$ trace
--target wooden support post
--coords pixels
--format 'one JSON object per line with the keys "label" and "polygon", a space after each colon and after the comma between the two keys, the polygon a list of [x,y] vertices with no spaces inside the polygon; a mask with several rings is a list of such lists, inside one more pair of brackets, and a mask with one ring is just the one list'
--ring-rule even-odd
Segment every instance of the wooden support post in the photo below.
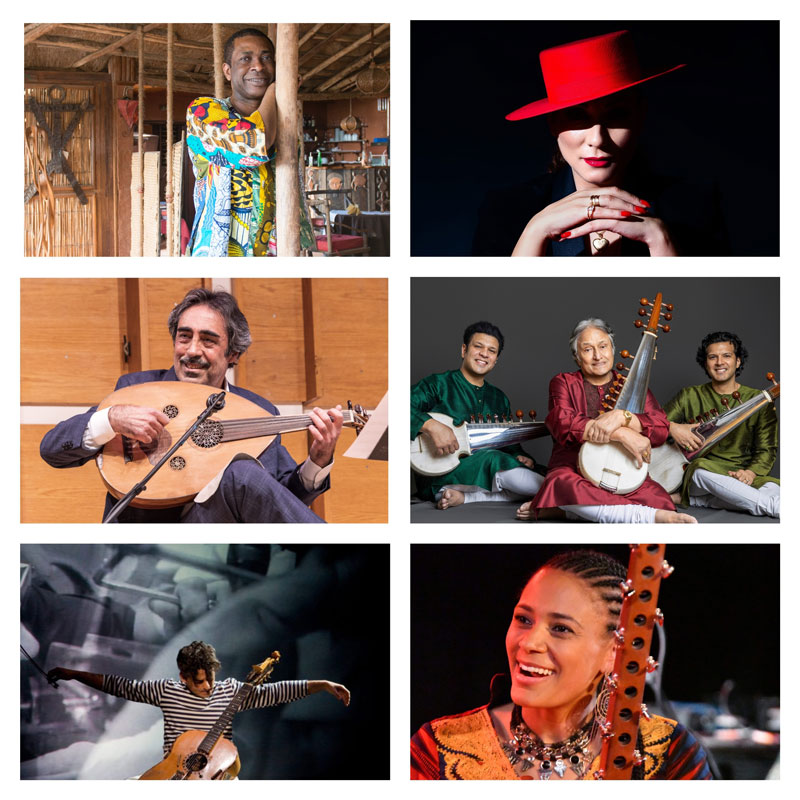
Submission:
{"label": "wooden support post", "polygon": [[300,208],[297,141],[298,117],[297,85],[298,65],[298,35],[299,25],[295,23],[278,23],[276,49],[276,94],[278,130],[277,136],[276,187],[276,229],[278,256],[300,256]]}
{"label": "wooden support post", "polygon": [[165,193],[166,215],[166,227],[167,243],[166,254],[170,257],[174,255],[173,246],[173,128],[173,79],[174,73],[173,50],[173,24],[168,22],[167,29],[167,89],[166,93],[167,101],[166,160],[166,189]]}
{"label": "wooden support post", "polygon": [[138,52],[138,145],[137,152],[138,182],[139,220],[137,238],[133,253],[134,255],[143,256],[144,224],[144,154],[143,150],[145,105],[144,82],[144,28],[139,25]]}
{"label": "wooden support post", "polygon": [[[311,278],[302,278],[301,282],[302,292],[304,354],[306,397],[302,407],[304,412],[315,405],[319,401],[320,393],[317,378],[317,363],[314,319],[313,282]],[[324,495],[320,495],[311,503],[311,510],[324,520],[325,506]],[[307,433],[307,444],[309,448],[314,441],[310,433]]]}
{"label": "wooden support post", "polygon": [[222,64],[224,55],[220,23],[212,23],[213,56],[214,60],[214,97],[221,98],[225,97],[224,76],[222,72]]}

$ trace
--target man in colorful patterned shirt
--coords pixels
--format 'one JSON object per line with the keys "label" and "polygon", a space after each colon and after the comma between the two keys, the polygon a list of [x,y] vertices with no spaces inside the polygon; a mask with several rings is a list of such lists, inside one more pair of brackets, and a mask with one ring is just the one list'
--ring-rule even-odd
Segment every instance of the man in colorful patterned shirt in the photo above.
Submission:
{"label": "man in colorful patterned shirt", "polygon": [[[232,34],[225,44],[222,69],[231,86],[231,98],[199,97],[187,108],[187,139],[196,178],[194,196],[196,211],[187,253],[196,256],[276,256],[274,147],[277,131],[277,111],[275,97],[275,49],[271,40],[255,28],[244,28]],[[305,211],[301,208],[301,248],[312,247],[314,241]]]}
{"label": "man in colorful patterned shirt", "polygon": [[[164,715],[164,732],[163,755],[167,756],[180,735],[191,730],[210,731],[236,694],[245,684],[230,677],[215,684],[215,675],[221,666],[213,646],[201,641],[195,641],[179,650],[177,657],[180,681],[169,679],[143,681],[58,667],[48,671],[48,678],[58,680],[76,680],[94,689],[135,702],[145,703],[159,707]],[[325,680],[294,680],[268,683],[255,687],[241,704],[239,710],[266,707],[294,701],[321,691],[326,691],[348,706],[350,701],[350,692],[345,686]],[[229,722],[222,732],[224,738],[233,741],[232,723]]]}

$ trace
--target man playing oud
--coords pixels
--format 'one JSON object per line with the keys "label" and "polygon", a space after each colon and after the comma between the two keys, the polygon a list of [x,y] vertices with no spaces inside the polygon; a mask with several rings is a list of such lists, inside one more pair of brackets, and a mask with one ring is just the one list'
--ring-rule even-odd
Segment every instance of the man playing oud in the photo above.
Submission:
{"label": "man playing oud", "polygon": [[[684,505],[743,511],[756,515],[780,516],[780,480],[768,475],[777,457],[778,437],[778,423],[774,405],[770,403],[748,418],[704,455],[691,461],[685,470],[681,490],[672,496],[673,500]],[[690,452],[702,447],[703,439],[695,431],[700,414],[709,414],[714,408],[718,413],[759,395],[759,390],[740,384],[738,380],[749,354],[737,334],[723,331],[709,333],[702,341],[696,355],[697,362],[710,378],[710,383],[683,388],[665,407],[670,435],[678,446]]]}
{"label": "man playing oud", "polygon": [[[221,666],[213,646],[201,641],[195,641],[179,650],[177,657],[180,681],[169,679],[144,681],[57,667],[48,671],[48,680],[76,680],[94,689],[135,702],[146,703],[160,708],[164,718],[163,755],[168,756],[179,735],[191,730],[210,731],[244,684],[230,677],[216,684],[215,677]],[[347,706],[350,701],[350,692],[345,686],[325,680],[292,680],[261,684],[254,687],[240,706],[239,710],[267,707],[290,702],[321,691],[328,692]],[[233,741],[232,721],[228,721],[221,734],[226,739]]]}
{"label": "man playing oud", "polygon": [[[313,423],[308,428],[313,439],[307,459],[299,468],[276,436],[257,460],[248,458],[233,461],[227,466],[217,487],[205,500],[165,509],[147,509],[128,507],[118,519],[126,522],[324,522],[307,507],[315,497],[328,489],[334,451],[342,426],[342,410],[338,407],[324,411],[317,407],[308,414]],[[277,408],[265,398],[228,383],[225,372],[237,363],[252,341],[247,321],[231,294],[199,288],[190,291],[170,313],[167,324],[173,343],[173,366],[167,370],[152,370],[127,374],[120,377],[114,390],[154,381],[184,381],[224,389],[247,399],[274,415],[278,414]],[[95,407],[60,423],[45,435],[40,446],[40,454],[47,463],[56,468],[80,466],[96,456],[103,446],[119,434],[146,445],[157,440],[170,419],[159,409],[129,404],[117,405],[98,411]],[[105,514],[115,505],[114,497],[107,495]]]}
{"label": "man playing oud", "polygon": [[[496,416],[511,418],[510,404],[505,394],[486,380],[485,376],[494,369],[504,346],[504,337],[498,327],[486,321],[479,321],[465,328],[461,349],[461,368],[425,377],[411,388],[411,441],[421,434],[429,438],[438,456],[445,456],[458,451],[458,442],[451,428],[429,416],[429,412],[437,412],[451,416],[456,426],[480,415],[489,420]],[[544,479],[534,470],[535,464],[518,443],[499,449],[480,450],[462,459],[457,467],[447,474],[435,477],[417,475],[418,495],[423,499],[434,500],[440,510],[465,503],[488,501],[513,501],[533,497]]]}

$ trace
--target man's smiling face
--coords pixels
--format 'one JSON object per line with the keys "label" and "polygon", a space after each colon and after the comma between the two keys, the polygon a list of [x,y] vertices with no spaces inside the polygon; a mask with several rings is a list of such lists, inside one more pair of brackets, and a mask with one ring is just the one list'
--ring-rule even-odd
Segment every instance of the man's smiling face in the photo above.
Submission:
{"label": "man's smiling face", "polygon": [[229,64],[223,62],[223,73],[231,84],[233,103],[237,104],[237,100],[254,101],[260,102],[267,88],[275,79],[275,71],[274,48],[268,39],[256,36],[243,36],[236,39]]}

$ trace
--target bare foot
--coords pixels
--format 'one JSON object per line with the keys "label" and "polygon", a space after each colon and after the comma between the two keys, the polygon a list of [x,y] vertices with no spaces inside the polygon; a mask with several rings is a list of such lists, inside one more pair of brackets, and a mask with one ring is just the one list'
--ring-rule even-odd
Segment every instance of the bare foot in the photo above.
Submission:
{"label": "bare foot", "polygon": [[655,523],[674,523],[695,524],[697,523],[697,519],[690,515],[675,511],[657,510],[655,516]]}
{"label": "bare foot", "polygon": [[527,501],[518,508],[516,512],[516,518],[520,520],[530,521],[534,519],[534,513],[531,507],[532,505],[532,501]]}
{"label": "bare foot", "polygon": [[443,490],[442,496],[437,503],[437,509],[444,510],[450,507],[458,506],[464,503],[464,493],[454,489],[448,488]]}
{"label": "bare foot", "polygon": [[675,492],[677,493],[670,494],[670,498],[676,505],[680,504],[681,499],[681,495],[679,492]]}

